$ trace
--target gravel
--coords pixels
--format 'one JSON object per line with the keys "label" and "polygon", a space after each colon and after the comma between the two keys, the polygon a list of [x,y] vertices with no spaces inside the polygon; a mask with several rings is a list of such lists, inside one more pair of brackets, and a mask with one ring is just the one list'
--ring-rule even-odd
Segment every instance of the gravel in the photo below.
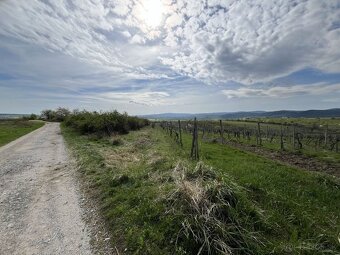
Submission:
{"label": "gravel", "polygon": [[47,123],[43,127],[0,148],[0,254],[79,254],[83,255],[92,254],[90,243],[92,231],[85,222],[84,218],[86,214],[81,206],[81,196],[75,170],[66,150],[63,138],[60,132],[59,123]]}

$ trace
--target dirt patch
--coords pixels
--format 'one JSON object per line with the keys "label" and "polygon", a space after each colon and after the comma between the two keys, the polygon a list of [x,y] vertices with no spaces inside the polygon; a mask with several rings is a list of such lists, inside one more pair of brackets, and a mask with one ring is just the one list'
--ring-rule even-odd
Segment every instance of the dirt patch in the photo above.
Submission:
{"label": "dirt patch", "polygon": [[107,166],[112,167],[126,168],[129,164],[137,162],[141,160],[141,155],[134,153],[130,151],[129,150],[125,151],[123,149],[118,152],[110,150],[102,150],[101,154],[102,154],[105,159],[105,164],[106,162]]}
{"label": "dirt patch", "polygon": [[285,165],[294,167],[309,171],[322,172],[333,176],[340,177],[340,166],[334,163],[326,162],[300,154],[295,154],[290,152],[284,151],[276,151],[261,147],[244,144],[237,143],[232,141],[225,141],[225,144],[235,148],[254,153],[261,156],[265,157],[278,162]]}

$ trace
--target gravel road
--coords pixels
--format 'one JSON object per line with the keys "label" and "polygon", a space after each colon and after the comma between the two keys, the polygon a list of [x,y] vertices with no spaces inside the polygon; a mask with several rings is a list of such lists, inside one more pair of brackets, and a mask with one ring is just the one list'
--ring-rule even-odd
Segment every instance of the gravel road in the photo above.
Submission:
{"label": "gravel road", "polygon": [[85,225],[83,218],[84,213],[80,205],[82,199],[79,194],[75,171],[70,162],[63,138],[60,133],[59,123],[47,123],[43,127],[0,148],[0,255],[25,254],[63,254],[82,255],[91,254],[89,229]]}

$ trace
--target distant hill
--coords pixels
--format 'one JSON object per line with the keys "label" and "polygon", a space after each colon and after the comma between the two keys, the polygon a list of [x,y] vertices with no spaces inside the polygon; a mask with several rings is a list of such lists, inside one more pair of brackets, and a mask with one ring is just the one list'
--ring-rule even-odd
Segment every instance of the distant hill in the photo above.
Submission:
{"label": "distant hill", "polygon": [[141,115],[140,117],[151,119],[157,119],[161,120],[172,119],[191,119],[195,117],[198,119],[234,119],[257,118],[321,118],[340,117],[340,108],[335,109],[319,110],[294,111],[290,110],[271,111],[267,111],[231,112],[207,113],[199,113],[195,114],[187,113],[165,113],[161,114]]}
{"label": "distant hill", "polygon": [[10,114],[0,113],[0,119],[16,119],[21,118],[25,116],[30,116],[27,114]]}

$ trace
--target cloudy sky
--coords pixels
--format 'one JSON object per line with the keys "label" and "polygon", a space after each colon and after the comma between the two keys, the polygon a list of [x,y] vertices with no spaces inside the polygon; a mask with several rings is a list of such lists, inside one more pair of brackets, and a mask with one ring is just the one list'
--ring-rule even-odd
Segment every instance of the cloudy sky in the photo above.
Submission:
{"label": "cloudy sky", "polygon": [[42,109],[61,106],[93,110],[116,110],[137,114],[169,112],[212,112],[252,110],[305,109],[315,108],[320,109],[340,107],[340,0],[101,0],[0,0],[0,112],[23,113],[38,112]]}

